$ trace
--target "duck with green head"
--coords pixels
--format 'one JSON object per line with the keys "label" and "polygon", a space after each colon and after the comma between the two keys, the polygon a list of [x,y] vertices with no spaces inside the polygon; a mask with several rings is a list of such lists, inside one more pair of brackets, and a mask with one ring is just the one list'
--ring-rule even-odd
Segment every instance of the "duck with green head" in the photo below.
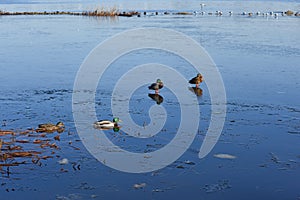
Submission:
{"label": "duck with green head", "polygon": [[101,120],[94,123],[94,128],[99,129],[107,130],[110,129],[114,128],[119,127],[118,124],[118,122],[122,122],[121,121],[118,117],[114,117],[112,121],[106,120]]}
{"label": "duck with green head", "polygon": [[152,83],[148,88],[152,90],[155,90],[155,94],[158,94],[159,93],[159,89],[162,89],[164,85],[162,81],[159,79],[157,79],[156,83]]}

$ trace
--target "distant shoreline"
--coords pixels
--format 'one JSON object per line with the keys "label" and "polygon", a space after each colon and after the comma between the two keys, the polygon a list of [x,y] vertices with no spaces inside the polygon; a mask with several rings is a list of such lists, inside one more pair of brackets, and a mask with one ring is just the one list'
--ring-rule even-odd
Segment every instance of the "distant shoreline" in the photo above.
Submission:
{"label": "distant shoreline", "polygon": [[131,17],[135,15],[139,15],[140,13],[135,11],[125,12],[117,12],[116,10],[106,11],[100,11],[96,10],[91,12],[77,12],[61,11],[57,11],[49,12],[45,11],[41,12],[34,11],[30,12],[5,12],[0,10],[0,16],[19,15],[66,15],[85,16],[106,17],[111,17],[120,16]]}
{"label": "distant shoreline", "polygon": [[[134,11],[124,12],[120,12],[115,9],[113,9],[109,11],[100,10],[79,12],[61,11],[54,11],[50,12],[46,11],[41,12],[35,11],[17,12],[13,12],[1,11],[0,9],[0,16],[22,15],[66,15],[81,16],[102,17],[119,17],[117,16],[130,17],[135,16],[139,17],[143,14],[144,15],[178,15],[215,15],[220,16],[224,15],[222,11],[210,12],[207,13],[203,12],[166,12],[147,12],[145,11],[141,13],[142,12]],[[272,16],[277,17],[281,15],[282,16],[295,16],[299,17],[300,16],[300,12],[294,12],[290,10],[286,11],[268,12],[262,13],[258,12],[254,13],[250,12],[237,13],[236,15],[241,15],[248,16],[250,17],[255,15],[258,16]],[[234,12],[228,12],[228,15],[232,16]]]}

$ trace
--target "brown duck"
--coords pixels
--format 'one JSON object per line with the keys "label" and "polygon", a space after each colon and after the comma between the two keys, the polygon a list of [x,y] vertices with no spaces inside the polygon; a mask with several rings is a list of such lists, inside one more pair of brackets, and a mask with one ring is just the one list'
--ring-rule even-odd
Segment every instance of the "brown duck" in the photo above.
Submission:
{"label": "brown duck", "polygon": [[158,94],[159,93],[159,89],[163,88],[164,84],[163,83],[160,79],[157,79],[156,83],[152,83],[148,88],[151,90],[155,90],[155,94]]}
{"label": "brown duck", "polygon": [[63,122],[59,122],[55,125],[50,123],[44,124],[39,124],[37,130],[36,128],[36,132],[43,132],[52,133],[56,131],[59,132],[63,132],[64,128],[64,126]]}
{"label": "brown duck", "polygon": [[203,82],[203,77],[199,72],[196,77],[195,77],[190,80],[189,81],[190,84],[196,84],[196,88],[198,88],[200,83]]}

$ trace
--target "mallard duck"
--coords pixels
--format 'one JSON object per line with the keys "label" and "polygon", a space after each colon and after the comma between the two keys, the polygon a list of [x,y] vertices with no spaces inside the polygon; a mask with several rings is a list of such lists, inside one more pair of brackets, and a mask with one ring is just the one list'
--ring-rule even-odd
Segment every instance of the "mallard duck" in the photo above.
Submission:
{"label": "mallard duck", "polygon": [[152,83],[148,88],[152,90],[155,90],[155,93],[158,94],[159,93],[159,89],[163,88],[163,86],[164,86],[162,81],[159,79],[157,79],[156,83]]}
{"label": "mallard duck", "polygon": [[106,130],[111,129],[117,127],[118,127],[118,122],[122,121],[119,118],[115,117],[112,121],[106,120],[101,120],[94,123],[94,128],[99,129]]}
{"label": "mallard duck", "polygon": [[58,132],[62,132],[64,130],[64,126],[63,122],[59,122],[55,125],[50,123],[44,124],[39,124],[37,130],[36,128],[36,132],[47,132],[51,133],[56,131]]}
{"label": "mallard duck", "polygon": [[200,83],[203,82],[203,77],[199,72],[196,77],[195,77],[190,80],[189,81],[190,84],[196,84],[196,88],[198,88]]}

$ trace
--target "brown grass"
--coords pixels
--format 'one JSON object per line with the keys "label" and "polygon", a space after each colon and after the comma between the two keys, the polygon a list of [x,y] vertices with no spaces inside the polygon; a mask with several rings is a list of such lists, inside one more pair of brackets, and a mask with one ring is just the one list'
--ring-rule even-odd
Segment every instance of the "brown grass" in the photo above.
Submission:
{"label": "brown grass", "polygon": [[181,15],[193,15],[193,13],[189,12],[178,12],[174,14]]}
{"label": "brown grass", "polygon": [[34,11],[30,12],[6,12],[2,10],[0,10],[0,15],[66,15],[85,16],[106,17],[124,16],[128,16],[126,17],[137,15],[141,13],[139,13],[134,11],[126,12],[122,12],[122,13],[115,7],[108,9],[106,9],[102,7],[97,7],[97,8],[91,11],[78,12],[58,11],[49,12],[45,11],[41,12]]}

